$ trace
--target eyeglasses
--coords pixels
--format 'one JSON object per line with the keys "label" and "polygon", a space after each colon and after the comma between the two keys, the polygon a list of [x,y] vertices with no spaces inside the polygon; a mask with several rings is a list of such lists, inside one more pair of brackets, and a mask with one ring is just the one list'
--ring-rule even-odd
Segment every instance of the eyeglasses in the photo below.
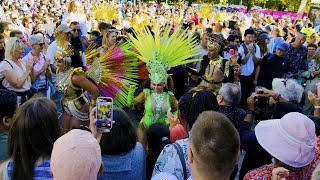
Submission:
{"label": "eyeglasses", "polygon": [[41,47],[45,45],[45,43],[39,43],[34,45],[39,45]]}
{"label": "eyeglasses", "polygon": [[76,31],[80,32],[80,29],[72,29],[72,31],[76,32]]}

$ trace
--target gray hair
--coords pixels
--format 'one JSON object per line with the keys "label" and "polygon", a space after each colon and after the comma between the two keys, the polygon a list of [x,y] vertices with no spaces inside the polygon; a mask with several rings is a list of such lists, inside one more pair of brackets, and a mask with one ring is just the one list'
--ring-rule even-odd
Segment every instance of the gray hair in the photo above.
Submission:
{"label": "gray hair", "polygon": [[224,83],[219,91],[219,95],[220,94],[224,97],[224,101],[229,105],[235,107],[238,105],[241,99],[241,90],[239,86],[235,84],[231,83]]}
{"label": "gray hair", "polygon": [[297,81],[293,79],[289,79],[285,80],[286,79],[275,78],[272,83],[273,91],[277,93],[281,94],[282,97],[284,97],[290,101],[295,101],[298,103],[300,103],[304,90],[304,89]]}
{"label": "gray hair", "polygon": [[44,36],[41,34],[33,34],[35,35],[31,35],[29,38],[29,43],[30,45],[34,45],[39,43],[43,43],[44,41]]}

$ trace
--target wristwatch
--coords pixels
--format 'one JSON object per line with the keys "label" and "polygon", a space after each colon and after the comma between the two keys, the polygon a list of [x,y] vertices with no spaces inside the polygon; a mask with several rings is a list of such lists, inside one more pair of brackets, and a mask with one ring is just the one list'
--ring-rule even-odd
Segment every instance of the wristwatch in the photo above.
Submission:
{"label": "wristwatch", "polygon": [[246,114],[249,114],[254,115],[254,111],[250,110],[248,110],[247,109]]}

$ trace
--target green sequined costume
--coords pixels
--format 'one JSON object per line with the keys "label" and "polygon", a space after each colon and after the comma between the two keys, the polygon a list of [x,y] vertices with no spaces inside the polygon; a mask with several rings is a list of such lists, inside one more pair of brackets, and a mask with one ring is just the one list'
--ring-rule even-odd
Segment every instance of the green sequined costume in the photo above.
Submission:
{"label": "green sequined costume", "polygon": [[174,96],[172,92],[170,92],[154,93],[153,90],[148,89],[144,89],[135,99],[134,96],[134,91],[135,89],[130,88],[128,96],[128,105],[131,107],[138,105],[144,105],[144,115],[139,124],[139,128],[144,131],[145,130],[152,124],[158,122],[164,123],[168,125],[169,125],[169,122],[166,116],[168,110],[171,106],[173,112],[176,112],[178,108],[178,102]]}

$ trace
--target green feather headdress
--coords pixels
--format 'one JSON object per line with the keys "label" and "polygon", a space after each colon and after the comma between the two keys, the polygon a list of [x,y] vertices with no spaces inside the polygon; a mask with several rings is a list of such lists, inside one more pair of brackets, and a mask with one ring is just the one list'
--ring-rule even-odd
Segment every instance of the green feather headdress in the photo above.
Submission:
{"label": "green feather headdress", "polygon": [[136,38],[129,34],[129,38],[131,39],[131,43],[138,53],[138,58],[147,64],[147,69],[150,75],[150,78],[153,83],[158,84],[162,82],[166,83],[168,76],[167,71],[174,67],[197,61],[200,61],[200,59],[193,59],[194,55],[195,56],[201,53],[197,47],[196,49],[197,43],[194,38],[188,38],[188,34],[184,31],[181,30],[181,25],[177,26],[172,34],[172,26],[167,26],[161,36],[159,33],[155,33],[153,36],[150,30],[146,26],[143,31],[134,31]]}

